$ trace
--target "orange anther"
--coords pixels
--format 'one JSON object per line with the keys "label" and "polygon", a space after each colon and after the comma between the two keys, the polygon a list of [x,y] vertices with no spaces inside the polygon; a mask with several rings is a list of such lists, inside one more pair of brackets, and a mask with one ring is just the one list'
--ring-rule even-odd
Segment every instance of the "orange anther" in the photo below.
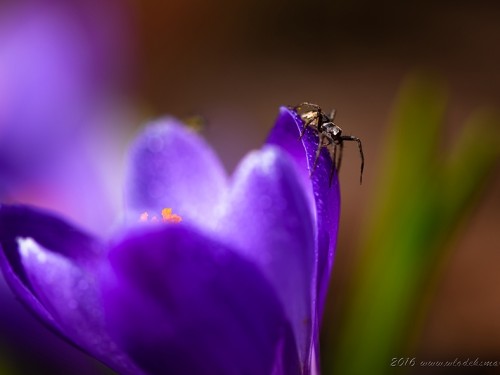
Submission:
{"label": "orange anther", "polygon": [[[165,208],[161,211],[161,222],[178,223],[182,221],[182,217],[176,214],[172,214],[172,208]],[[160,219],[157,215],[152,215],[154,216],[150,217],[148,212],[143,212],[140,216],[139,220],[142,222],[148,222],[159,223]]]}
{"label": "orange anther", "polygon": [[180,216],[176,214],[172,214],[172,208],[164,208],[161,213],[162,217],[164,222],[178,223],[183,220],[182,219],[181,216]]}

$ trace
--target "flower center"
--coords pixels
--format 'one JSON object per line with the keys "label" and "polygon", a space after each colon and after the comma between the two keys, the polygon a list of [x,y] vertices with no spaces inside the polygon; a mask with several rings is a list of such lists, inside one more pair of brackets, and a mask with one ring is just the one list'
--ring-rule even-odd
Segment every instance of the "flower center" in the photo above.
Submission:
{"label": "flower center", "polygon": [[150,216],[148,212],[143,212],[140,216],[139,221],[144,222],[160,222],[178,223],[182,221],[182,217],[176,214],[172,214],[172,208],[164,208],[161,212],[161,218],[160,218],[156,215]]}

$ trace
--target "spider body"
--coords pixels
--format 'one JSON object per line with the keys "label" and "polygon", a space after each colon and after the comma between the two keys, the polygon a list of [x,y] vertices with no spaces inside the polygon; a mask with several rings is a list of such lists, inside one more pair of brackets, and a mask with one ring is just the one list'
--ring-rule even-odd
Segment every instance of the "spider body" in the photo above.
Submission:
{"label": "spider body", "polygon": [[300,117],[303,122],[303,128],[300,137],[301,139],[309,126],[317,133],[319,139],[314,162],[311,171],[311,176],[315,169],[320,155],[322,147],[327,148],[332,161],[332,168],[330,173],[329,182],[331,184],[335,170],[339,171],[341,165],[344,141],[352,141],[357,142],[361,159],[360,178],[360,185],[362,182],[362,177],[364,166],[364,157],[361,140],[355,136],[342,134],[342,129],[333,122],[336,112],[334,108],[329,116],[324,113],[319,105],[304,102],[296,106],[291,107]]}

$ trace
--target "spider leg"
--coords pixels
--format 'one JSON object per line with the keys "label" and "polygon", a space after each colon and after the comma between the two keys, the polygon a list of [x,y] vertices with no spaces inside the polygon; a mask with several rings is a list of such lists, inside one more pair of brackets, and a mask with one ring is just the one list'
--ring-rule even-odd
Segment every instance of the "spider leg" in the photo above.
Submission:
{"label": "spider leg", "polygon": [[304,124],[299,137],[299,141],[303,137],[305,133],[307,128],[314,120],[318,118],[318,116],[317,116],[313,118],[304,123]]}
{"label": "spider leg", "polygon": [[[303,102],[294,108],[295,112],[298,112],[301,108],[305,106],[310,107],[314,110],[310,112],[315,112],[314,116],[304,123],[299,139],[302,139],[305,133],[308,126],[316,120],[318,123],[318,127],[319,125],[319,119],[321,111],[322,111],[320,106],[318,105],[306,102]],[[304,118],[301,116],[303,120],[304,122]]]}
{"label": "spider leg", "polygon": [[296,111],[302,108],[303,107],[307,106],[312,108],[316,111],[318,112],[322,112],[321,108],[319,105],[307,102],[303,102],[292,108]]}
{"label": "spider leg", "polygon": [[337,144],[334,143],[333,146],[333,154],[331,155],[332,163],[332,164],[329,177],[329,186],[331,187],[332,182],[335,170],[337,170],[337,174],[338,173],[338,169],[336,169],[336,158],[337,148]]}
{"label": "spider leg", "polygon": [[311,167],[310,174],[310,178],[314,172],[317,165],[321,150],[324,145],[324,140],[326,137],[325,135],[321,134],[319,136],[318,146],[316,152],[315,157],[312,168]]}
{"label": "spider leg", "polygon": [[362,148],[362,144],[360,139],[356,137],[352,136],[343,136],[342,135],[341,140],[352,141],[354,141],[358,143],[359,150],[361,159],[360,178],[360,185],[362,182],[362,178],[364,166],[364,156]]}
{"label": "spider leg", "polygon": [[337,161],[336,160],[336,165],[337,173],[339,173],[341,165],[343,153],[343,150],[344,144],[342,140],[341,141],[338,145],[339,147],[339,155]]}
{"label": "spider leg", "polygon": [[330,119],[333,123],[336,114],[336,110],[335,108],[333,109],[332,110],[330,114]]}

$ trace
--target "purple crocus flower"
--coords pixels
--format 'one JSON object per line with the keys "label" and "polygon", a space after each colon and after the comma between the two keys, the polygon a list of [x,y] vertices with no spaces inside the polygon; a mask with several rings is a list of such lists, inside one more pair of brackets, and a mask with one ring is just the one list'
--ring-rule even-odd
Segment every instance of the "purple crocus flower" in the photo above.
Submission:
{"label": "purple crocus flower", "polygon": [[232,178],[228,179],[217,157],[204,141],[172,119],[165,119],[149,126],[136,141],[131,151],[126,197],[125,223],[111,240],[99,239],[53,215],[27,206],[0,206],[0,264],[7,281],[18,298],[55,332],[120,373],[141,374],[318,374],[318,332],[336,240],[339,215],[339,187],[337,178],[329,187],[330,159],[325,149],[313,176],[308,177],[317,145],[317,137],[312,130],[299,140],[301,123],[294,113],[283,107],[267,143],[261,150],[250,153],[241,163]]}

